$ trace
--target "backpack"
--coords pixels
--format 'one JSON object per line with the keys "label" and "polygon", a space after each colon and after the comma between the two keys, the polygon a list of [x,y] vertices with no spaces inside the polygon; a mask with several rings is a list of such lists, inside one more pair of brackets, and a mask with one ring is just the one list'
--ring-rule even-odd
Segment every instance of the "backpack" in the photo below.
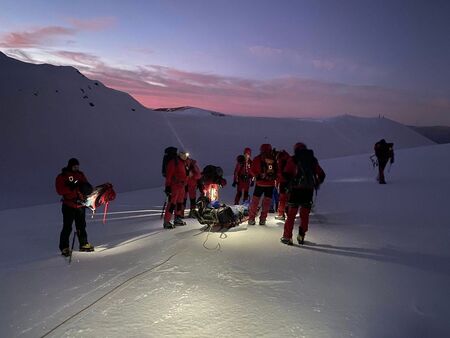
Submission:
{"label": "backpack", "polygon": [[105,183],[95,187],[90,194],[86,196],[86,201],[82,204],[94,211],[100,206],[106,204],[115,199],[116,194],[111,183]]}
{"label": "backpack", "polygon": [[297,151],[294,157],[293,156],[294,160],[297,165],[297,174],[294,178],[292,182],[292,188],[299,189],[297,188],[306,189],[315,189],[319,184],[316,180],[315,170],[315,166],[317,161],[314,156],[312,150],[308,149],[302,149]]}
{"label": "backpack", "polygon": [[220,179],[221,179],[223,175],[223,171],[221,167],[212,165],[208,165],[203,169],[202,174],[204,181],[215,183],[220,183]]}
{"label": "backpack", "polygon": [[265,179],[271,180],[272,179],[276,179],[277,173],[277,164],[274,158],[270,157],[263,157],[261,160],[261,173],[265,175]]}
{"label": "backpack", "polygon": [[169,147],[167,148],[166,148],[164,152],[165,152],[162,163],[162,176],[165,177],[166,177],[166,175],[167,165],[170,160],[177,157],[177,155],[178,149],[174,147]]}

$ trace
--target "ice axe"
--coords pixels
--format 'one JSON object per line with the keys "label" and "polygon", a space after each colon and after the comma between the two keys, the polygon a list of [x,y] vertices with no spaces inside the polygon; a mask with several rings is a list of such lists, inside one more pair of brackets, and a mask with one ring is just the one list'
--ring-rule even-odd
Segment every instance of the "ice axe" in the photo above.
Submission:
{"label": "ice axe", "polygon": [[69,259],[69,264],[71,263],[73,250],[75,241],[75,239],[77,236],[77,230],[74,230],[74,234],[72,242],[70,254]]}

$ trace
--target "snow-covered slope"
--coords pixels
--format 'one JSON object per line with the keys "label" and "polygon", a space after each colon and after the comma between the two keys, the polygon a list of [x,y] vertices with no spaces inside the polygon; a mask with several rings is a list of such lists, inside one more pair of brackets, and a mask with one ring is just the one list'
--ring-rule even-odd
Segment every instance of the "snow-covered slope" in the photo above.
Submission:
{"label": "snow-covered slope", "polygon": [[29,64],[12,59],[0,53],[0,186],[0,209],[52,202],[58,199],[54,191],[54,179],[70,157],[78,157],[84,171],[91,183],[98,184],[111,181],[119,192],[161,186],[161,159],[164,148],[171,145],[186,149],[203,165],[212,164],[221,165],[227,173],[231,173],[236,156],[247,146],[252,147],[255,156],[261,143],[271,142],[275,147],[290,150],[294,142],[303,141],[313,147],[319,158],[326,158],[370,152],[374,142],[382,137],[394,142],[397,148],[401,148],[432,144],[429,140],[400,124],[386,119],[365,119],[348,116],[320,121],[310,120],[222,116],[196,108],[189,108],[173,112],[153,111],[145,108],[127,94],[106,87],[97,81],[86,78],[73,67],[61,67]]}
{"label": "snow-covered slope", "polygon": [[[162,230],[159,212],[161,197],[161,188],[121,194],[111,205],[108,224],[101,224],[101,214],[88,223],[89,240],[98,247],[95,253],[75,253],[71,266],[58,253],[57,246],[61,217],[58,204],[0,211],[2,234],[0,238],[0,287],[2,294],[0,305],[0,337],[35,337],[49,333],[48,337],[263,337],[448,337],[450,333],[448,295],[450,291],[450,242],[448,195],[450,187],[450,144],[397,151],[397,160],[387,177],[388,185],[378,185],[366,155],[321,161],[328,178],[319,193],[315,212],[312,216],[306,245],[290,247],[279,243],[283,225],[270,217],[266,227],[241,225],[224,233],[204,233],[199,224],[190,219],[187,226],[171,230]],[[221,192],[225,202],[232,201],[233,188],[227,187]]]}

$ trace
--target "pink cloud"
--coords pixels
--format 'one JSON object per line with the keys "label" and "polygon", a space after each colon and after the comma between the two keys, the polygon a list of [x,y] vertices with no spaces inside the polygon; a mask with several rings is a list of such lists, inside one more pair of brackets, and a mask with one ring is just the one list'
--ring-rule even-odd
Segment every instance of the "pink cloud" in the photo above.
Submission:
{"label": "pink cloud", "polygon": [[68,21],[72,25],[77,29],[82,30],[96,31],[101,30],[112,27],[116,24],[116,18],[112,17],[98,17],[100,18],[85,19],[69,18]]}
{"label": "pink cloud", "polygon": [[320,60],[316,59],[312,61],[313,66],[318,69],[321,70],[332,70],[336,67],[336,63],[332,61],[326,60]]}
{"label": "pink cloud", "polygon": [[285,51],[281,49],[265,46],[259,45],[255,45],[257,46],[251,46],[248,48],[251,54],[258,56],[264,56],[264,57],[268,56],[272,57],[275,56],[279,56],[285,53]]}
{"label": "pink cloud", "polygon": [[0,38],[0,47],[9,48],[24,48],[35,47],[44,44],[50,44],[54,38],[74,35],[76,33],[75,29],[57,26],[50,26],[48,27],[43,27],[32,30],[27,31],[15,32],[11,32],[6,34]]}
{"label": "pink cloud", "polygon": [[155,65],[148,65],[131,70],[112,67],[105,63],[100,58],[90,54],[60,51],[53,54],[65,59],[66,63],[77,62],[77,66],[86,76],[100,81],[113,88],[129,93],[145,106],[152,108],[182,106],[195,106],[227,113],[256,116],[289,117],[326,117],[347,114],[372,117],[380,114],[404,123],[416,124],[445,123],[450,125],[449,100],[444,98],[438,99],[423,97],[415,93],[382,87],[354,85],[302,79],[297,77],[287,77],[268,80],[256,80],[211,74],[197,73]]}
{"label": "pink cloud", "polygon": [[92,54],[80,52],[64,51],[59,51],[52,53],[57,56],[65,59],[74,62],[91,67],[93,67],[97,65],[101,65],[102,63],[98,57]]}

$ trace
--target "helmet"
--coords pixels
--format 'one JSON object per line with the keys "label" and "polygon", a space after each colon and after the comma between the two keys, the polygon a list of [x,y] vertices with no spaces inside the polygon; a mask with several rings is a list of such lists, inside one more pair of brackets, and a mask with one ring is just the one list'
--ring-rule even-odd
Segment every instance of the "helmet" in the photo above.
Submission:
{"label": "helmet", "polygon": [[267,154],[272,152],[272,146],[269,144],[262,144],[260,147],[260,152],[263,153]]}

